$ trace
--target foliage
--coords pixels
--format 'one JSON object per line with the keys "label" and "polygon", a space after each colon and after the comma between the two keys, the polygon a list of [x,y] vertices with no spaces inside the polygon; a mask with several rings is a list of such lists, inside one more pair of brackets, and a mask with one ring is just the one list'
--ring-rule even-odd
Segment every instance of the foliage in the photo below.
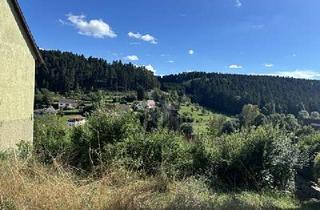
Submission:
{"label": "foliage", "polygon": [[185,136],[189,139],[190,139],[193,133],[193,128],[191,123],[183,123],[182,125],[181,123],[180,130],[184,136]]}
{"label": "foliage", "polygon": [[129,113],[110,113],[101,111],[97,111],[90,117],[86,125],[75,128],[72,135],[72,149],[73,151],[72,164],[80,168],[87,170],[92,170],[96,166],[102,166],[107,163],[110,163],[111,158],[108,149],[107,151],[108,146],[125,140],[127,138],[137,132],[140,133],[139,128],[135,118]]}
{"label": "foliage", "polygon": [[254,124],[256,119],[260,114],[260,111],[258,106],[250,104],[248,104],[243,106],[241,114],[240,114],[243,125],[246,127],[250,126]]}
{"label": "foliage", "polygon": [[290,114],[287,115],[283,114],[279,114],[275,113],[277,114],[272,114],[268,116],[267,115],[266,122],[275,125],[273,126],[278,126],[279,128],[289,132],[297,132],[300,128],[301,127],[297,119],[294,115]]}
{"label": "foliage", "polygon": [[298,148],[293,142],[285,133],[278,129],[269,125],[252,129],[246,129],[242,131],[228,135],[223,135],[210,141],[207,140],[202,146],[197,145],[194,153],[197,159],[195,168],[201,171],[205,171],[213,183],[217,184],[221,183],[228,186],[228,188],[243,188],[260,190],[264,188],[274,188],[283,190],[292,187],[293,180],[297,168],[301,167],[304,162],[304,157]]}
{"label": "foliage", "polygon": [[139,100],[143,100],[145,97],[145,92],[143,87],[142,86],[138,86],[137,91],[137,99]]}
{"label": "foliage", "polygon": [[208,127],[208,131],[209,135],[214,136],[218,136],[222,134],[223,132],[224,126],[227,121],[227,118],[225,116],[221,115],[217,115],[210,119]]}
{"label": "foliage", "polygon": [[36,73],[36,87],[49,89],[51,91],[63,93],[80,90],[87,91],[103,89],[101,90],[113,90],[117,91],[136,90],[140,86],[145,89],[151,89],[159,86],[158,81],[151,71],[149,71],[143,67],[137,67],[131,63],[127,64],[124,64],[120,61],[114,61],[113,63],[109,63],[105,60],[91,57],[86,58],[82,55],[77,55],[69,52],[51,51],[42,50],[41,53],[46,64],[37,68]]}
{"label": "foliage", "polygon": [[300,79],[265,76],[254,76],[198,72],[190,72],[173,75],[167,75],[159,78],[163,90],[168,90],[172,89],[185,91],[191,97],[192,101],[216,111],[233,115],[241,112],[242,107],[246,104],[252,104],[257,105],[263,110],[264,114],[271,114],[276,112],[281,113],[288,113],[297,114],[303,108],[309,111],[314,111],[319,110],[320,104],[320,94],[318,90],[320,89],[320,82]]}
{"label": "foliage", "polygon": [[235,132],[240,129],[240,121],[237,119],[230,119],[226,121],[223,124],[221,131],[223,133],[229,134]]}
{"label": "foliage", "polygon": [[143,125],[145,130],[148,132],[154,131],[160,127],[160,122],[163,118],[161,115],[161,113],[158,108],[153,108],[155,109],[146,109],[143,114],[141,119],[140,119]]}
{"label": "foliage", "polygon": [[304,110],[301,110],[300,112],[299,110],[298,117],[300,120],[308,119],[310,116],[308,112],[309,111]]}
{"label": "foliage", "polygon": [[302,151],[308,151],[310,159],[311,160],[313,160],[317,154],[318,153],[320,152],[320,134],[318,133],[314,133],[309,135],[308,135],[301,138],[299,142],[299,146]]}
{"label": "foliage", "polygon": [[[98,110],[90,116],[86,124],[72,129],[67,129],[59,123],[55,116],[49,121],[40,117],[35,130],[36,143],[35,148],[41,160],[48,163],[57,157],[61,152],[70,154],[65,161],[79,169],[89,172],[102,172],[113,164],[117,164],[149,175],[167,177],[171,179],[194,175],[205,177],[213,186],[221,186],[234,189],[242,188],[252,190],[262,190],[268,188],[286,190],[293,188],[293,180],[297,170],[305,163],[305,155],[300,151],[312,151],[312,147],[320,141],[318,136],[301,136],[302,140],[298,142],[294,132],[290,131],[297,120],[290,115],[275,115],[265,125],[239,128],[239,122],[235,119],[223,117],[214,124],[212,128],[219,129],[208,135],[195,136],[190,142],[177,132],[164,130],[160,127],[151,129],[138,123],[138,114],[127,112],[104,111]],[[181,125],[180,130],[188,140],[192,132],[192,126],[187,123]],[[283,119],[290,119],[287,124],[282,125]],[[146,116],[142,112],[140,116]]]}
{"label": "foliage", "polygon": [[313,168],[313,173],[314,177],[317,182],[318,183],[319,183],[320,175],[320,153],[318,153],[315,157],[313,163],[314,161]]}
{"label": "foliage", "polygon": [[301,151],[305,151],[307,154],[308,159],[308,163],[303,169],[301,172],[304,176],[310,179],[311,179],[318,176],[315,174],[317,174],[318,160],[317,156],[320,152],[320,134],[318,133],[314,133],[304,136],[303,135],[298,143],[298,144]]}
{"label": "foliage", "polygon": [[70,139],[70,131],[67,126],[65,122],[58,117],[53,115],[46,115],[35,119],[34,128],[34,141],[33,145],[34,147],[34,151],[37,155],[37,157],[41,162],[48,163],[52,163],[55,159],[60,157],[63,155],[68,155],[67,152],[71,142]]}
{"label": "foliage", "polygon": [[223,117],[225,118],[225,116],[218,114],[217,114],[198,105],[189,103],[190,102],[184,102],[184,103],[180,105],[179,114],[180,121],[183,123],[192,123],[194,134],[200,134],[207,133],[209,125],[211,120],[216,118]]}
{"label": "foliage", "polygon": [[312,119],[320,119],[320,113],[316,111],[312,111],[314,112],[311,112],[310,117]]}
{"label": "foliage", "polygon": [[40,89],[36,89],[35,94],[35,105],[51,105],[53,102],[55,98],[55,94],[52,92],[44,88]]}
{"label": "foliage", "polygon": [[118,155],[118,159],[125,163],[126,167],[132,168],[143,171],[150,175],[154,175],[158,173],[162,173],[167,176],[171,177],[175,176],[180,177],[187,174],[192,161],[190,152],[189,147],[182,137],[172,132],[162,130],[152,133],[136,133],[128,137],[123,143],[119,143],[116,147],[118,151],[122,151]]}

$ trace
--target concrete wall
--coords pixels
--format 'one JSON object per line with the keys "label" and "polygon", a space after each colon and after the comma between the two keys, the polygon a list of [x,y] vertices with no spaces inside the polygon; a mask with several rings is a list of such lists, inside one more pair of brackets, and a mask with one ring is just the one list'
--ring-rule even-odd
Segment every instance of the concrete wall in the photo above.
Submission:
{"label": "concrete wall", "polygon": [[32,141],[33,137],[33,109],[34,91],[35,69],[35,60],[29,43],[25,33],[22,29],[21,24],[14,14],[13,6],[11,4],[11,0],[0,0],[0,150],[6,149],[14,146],[22,140],[28,141]]}

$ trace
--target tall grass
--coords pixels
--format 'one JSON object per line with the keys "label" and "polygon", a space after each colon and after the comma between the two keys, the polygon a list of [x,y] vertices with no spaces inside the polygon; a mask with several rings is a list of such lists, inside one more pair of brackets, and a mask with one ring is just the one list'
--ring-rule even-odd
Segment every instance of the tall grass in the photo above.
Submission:
{"label": "tall grass", "polygon": [[164,177],[158,176],[149,177],[117,167],[110,167],[101,178],[97,179],[88,177],[84,178],[80,178],[61,168],[57,165],[48,167],[40,164],[32,160],[21,161],[14,158],[10,158],[6,160],[0,160],[0,209],[17,209],[48,210],[59,209],[63,210],[68,209],[99,209],[103,210],[114,209],[116,210],[121,209],[296,209],[300,207],[298,202],[288,195],[283,195],[276,193],[262,193],[258,194],[250,192],[246,192],[227,194],[212,192],[201,179],[190,178],[179,181],[170,181]]}

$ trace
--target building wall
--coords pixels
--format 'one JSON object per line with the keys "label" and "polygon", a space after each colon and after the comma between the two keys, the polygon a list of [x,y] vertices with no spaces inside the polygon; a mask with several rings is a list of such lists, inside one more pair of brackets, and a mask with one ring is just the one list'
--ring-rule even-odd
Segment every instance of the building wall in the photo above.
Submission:
{"label": "building wall", "polygon": [[33,108],[34,92],[35,70],[35,59],[26,35],[22,29],[21,24],[15,16],[11,0],[0,0],[0,150],[6,149],[14,146],[22,140],[27,141],[32,141],[33,137]]}

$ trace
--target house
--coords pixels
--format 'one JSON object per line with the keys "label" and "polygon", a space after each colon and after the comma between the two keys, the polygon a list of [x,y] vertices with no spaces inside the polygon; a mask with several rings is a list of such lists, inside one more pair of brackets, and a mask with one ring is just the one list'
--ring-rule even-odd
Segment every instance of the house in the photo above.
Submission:
{"label": "house", "polygon": [[315,129],[316,130],[320,130],[320,119],[305,119],[304,121],[304,125],[308,125]]}
{"label": "house", "polygon": [[0,0],[0,80],[0,150],[2,150],[14,147],[22,140],[27,141],[32,141],[33,137],[33,115],[34,99],[35,77],[35,68],[37,64],[43,63],[41,55],[29,29],[19,6],[17,0]]}
{"label": "house", "polygon": [[74,109],[78,107],[78,102],[76,100],[68,99],[60,99],[58,103],[58,108],[61,109]]}
{"label": "house", "polygon": [[86,118],[81,116],[77,116],[73,117],[69,119],[68,120],[68,126],[72,127],[76,127],[82,125],[84,125],[86,122]]}
{"label": "house", "polygon": [[59,112],[52,106],[49,106],[51,107],[40,109],[34,110],[34,114],[39,116],[48,114],[49,115],[55,115]]}
{"label": "house", "polygon": [[147,100],[147,107],[148,109],[152,109],[156,108],[156,104],[154,100]]}

